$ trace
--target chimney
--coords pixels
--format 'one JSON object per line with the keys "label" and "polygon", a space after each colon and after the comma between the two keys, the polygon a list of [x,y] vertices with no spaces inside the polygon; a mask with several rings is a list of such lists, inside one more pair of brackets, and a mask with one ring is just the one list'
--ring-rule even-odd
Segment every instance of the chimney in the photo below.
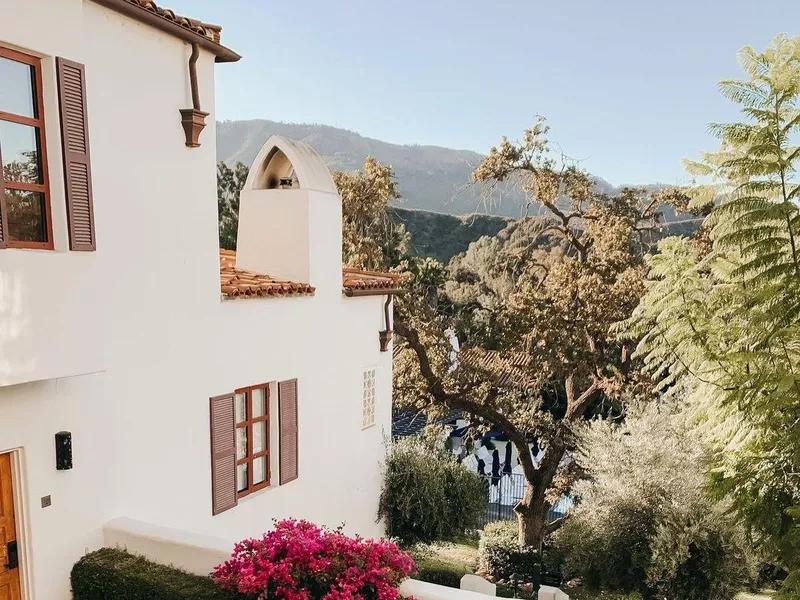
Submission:
{"label": "chimney", "polygon": [[342,284],[342,233],[341,198],[328,170],[321,158],[308,144],[273,135],[261,149],[251,167],[244,187],[241,192],[237,244],[237,268],[269,275],[277,279],[308,283],[317,288],[317,295],[332,293],[341,294]]}

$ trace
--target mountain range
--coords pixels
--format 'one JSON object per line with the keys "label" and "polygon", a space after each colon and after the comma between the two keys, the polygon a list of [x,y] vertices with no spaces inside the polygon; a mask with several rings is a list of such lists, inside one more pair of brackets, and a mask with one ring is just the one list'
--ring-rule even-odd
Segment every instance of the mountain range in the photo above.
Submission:
{"label": "mountain range", "polygon": [[[391,209],[392,218],[405,226],[412,236],[411,251],[420,256],[431,256],[447,264],[452,256],[466,250],[470,243],[485,235],[495,235],[513,219],[523,215],[523,194],[517,189],[500,190],[489,203],[483,201],[480,187],[471,183],[471,172],[484,159],[481,154],[471,151],[432,146],[394,144],[363,136],[354,132],[325,125],[284,123],[267,120],[244,120],[217,122],[217,158],[231,166],[236,162],[251,163],[265,141],[275,134],[302,141],[313,146],[332,170],[354,171],[362,167],[365,157],[370,156],[393,167],[403,199]],[[695,220],[680,220],[669,207],[663,207],[664,218],[669,224],[667,228],[670,234],[690,234],[697,226]],[[621,189],[594,175],[595,186],[602,192],[613,194]],[[665,186],[653,184],[645,187],[655,190]],[[537,211],[531,210],[529,214],[534,217]]]}
{"label": "mountain range", "polygon": [[[366,156],[370,156],[393,167],[403,198],[399,206],[410,209],[418,209],[453,215],[468,215],[478,213],[515,218],[523,214],[523,195],[519,190],[511,188],[497,190],[489,203],[483,200],[480,186],[471,183],[471,173],[483,160],[483,155],[469,150],[460,150],[436,146],[394,144],[363,136],[358,133],[325,125],[285,123],[260,119],[217,122],[217,159],[230,165],[239,161],[249,165],[265,141],[272,135],[276,134],[309,143],[321,155],[330,169],[349,171],[360,169]],[[612,194],[621,189],[595,175],[595,184],[601,191]]]}

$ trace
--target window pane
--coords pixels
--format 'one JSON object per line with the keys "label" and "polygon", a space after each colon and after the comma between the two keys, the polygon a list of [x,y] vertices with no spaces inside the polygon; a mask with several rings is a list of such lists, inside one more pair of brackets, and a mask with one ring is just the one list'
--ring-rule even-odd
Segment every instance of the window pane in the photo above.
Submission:
{"label": "window pane", "polygon": [[33,83],[34,79],[34,68],[29,65],[8,59],[0,56],[0,111],[7,112],[26,117],[36,118]]}
{"label": "window pane", "polygon": [[245,394],[235,394],[235,417],[236,423],[240,423],[246,420],[246,398]]}
{"label": "window pane", "polygon": [[13,241],[38,242],[48,242],[47,235],[45,199],[42,193],[17,190],[6,188],[5,195],[8,214],[9,239]]}
{"label": "window pane", "polygon": [[262,387],[261,389],[256,389],[251,392],[252,398],[252,418],[263,416],[265,413],[265,391]]}
{"label": "window pane", "polygon": [[245,458],[248,454],[247,449],[247,427],[240,427],[236,429],[236,455],[237,459],[241,459]]}
{"label": "window pane", "polygon": [[248,464],[246,463],[241,465],[237,465],[237,491],[240,492],[246,490],[248,486]]}
{"label": "window pane", "polygon": [[3,169],[3,178],[7,181],[16,181],[32,183],[42,183],[40,164],[40,152],[39,133],[37,128],[7,121],[0,121],[0,155],[2,155]]}
{"label": "window pane", "polygon": [[266,421],[260,421],[253,424],[253,454],[266,450]]}
{"label": "window pane", "polygon": [[253,480],[254,486],[267,480],[266,457],[261,457],[253,460]]}

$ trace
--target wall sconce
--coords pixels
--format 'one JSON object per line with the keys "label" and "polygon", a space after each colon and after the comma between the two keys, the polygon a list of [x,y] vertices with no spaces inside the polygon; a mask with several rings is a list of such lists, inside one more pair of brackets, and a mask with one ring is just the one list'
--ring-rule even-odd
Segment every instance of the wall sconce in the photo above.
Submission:
{"label": "wall sconce", "polygon": [[56,462],[56,470],[69,470],[73,468],[72,453],[72,444],[71,433],[67,431],[61,431],[55,434]]}

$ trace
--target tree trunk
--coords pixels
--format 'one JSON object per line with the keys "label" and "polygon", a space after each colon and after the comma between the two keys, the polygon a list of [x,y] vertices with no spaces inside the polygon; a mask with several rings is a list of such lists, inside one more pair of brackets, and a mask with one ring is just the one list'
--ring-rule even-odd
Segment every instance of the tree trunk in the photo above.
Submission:
{"label": "tree trunk", "polygon": [[526,486],[523,498],[515,508],[519,525],[519,541],[521,545],[540,549],[545,537],[553,530],[547,523],[547,517],[552,505],[547,499],[546,493],[553,483],[557,470],[566,450],[566,446],[563,435],[563,431],[559,430],[550,441],[540,465],[534,472],[532,478],[526,475]]}
{"label": "tree trunk", "polygon": [[[532,501],[527,504],[525,498],[516,509],[519,527],[519,545],[540,549],[546,534],[547,516],[550,508],[549,503],[539,500]],[[535,492],[531,486],[527,483],[525,494],[526,498],[530,495],[535,496]]]}

